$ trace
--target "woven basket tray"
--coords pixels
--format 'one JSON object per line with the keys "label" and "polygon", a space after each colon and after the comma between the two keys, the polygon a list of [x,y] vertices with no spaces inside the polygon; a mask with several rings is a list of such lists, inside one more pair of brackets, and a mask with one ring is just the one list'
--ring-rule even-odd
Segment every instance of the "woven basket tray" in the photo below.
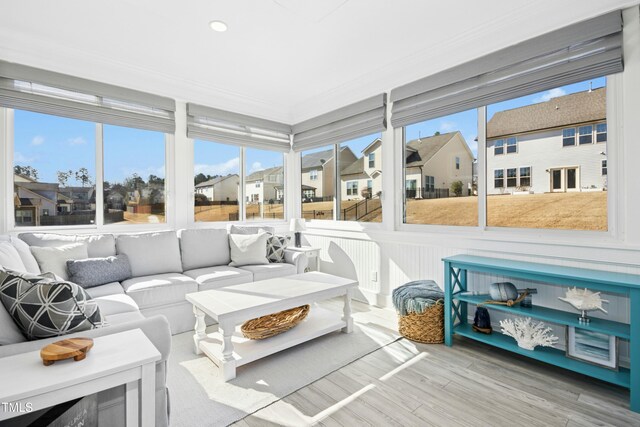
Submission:
{"label": "woven basket tray", "polygon": [[428,308],[422,314],[413,313],[403,316],[398,315],[399,331],[401,335],[410,340],[422,343],[440,343],[444,342],[444,306],[441,300],[434,305]]}
{"label": "woven basket tray", "polygon": [[241,331],[246,338],[255,340],[259,340],[271,337],[285,332],[294,327],[305,319],[310,309],[309,305],[302,306],[253,319],[246,322],[241,326]]}

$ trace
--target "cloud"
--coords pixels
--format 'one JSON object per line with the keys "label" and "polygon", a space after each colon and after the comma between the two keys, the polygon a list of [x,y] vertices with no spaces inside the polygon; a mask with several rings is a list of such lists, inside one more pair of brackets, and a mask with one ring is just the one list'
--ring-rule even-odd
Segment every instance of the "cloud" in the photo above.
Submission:
{"label": "cloud", "polygon": [[249,173],[252,173],[263,170],[265,169],[260,162],[256,161],[251,166]]}
{"label": "cloud", "polygon": [[38,135],[34,137],[31,142],[31,145],[38,146],[43,144],[45,140],[46,139],[42,136]]}
{"label": "cloud", "polygon": [[27,157],[22,154],[23,153],[18,152],[14,152],[14,163],[29,163],[35,160],[34,159],[34,158]]}
{"label": "cloud", "polygon": [[225,162],[216,164],[196,164],[194,167],[195,174],[202,173],[208,175],[220,175],[224,176],[233,173],[238,173],[239,167],[239,158],[237,157],[229,160]]}
{"label": "cloud", "polygon": [[561,88],[555,88],[541,94],[541,95],[533,99],[534,104],[535,103],[546,102],[552,99],[553,98],[562,96],[566,95],[566,91]]}
{"label": "cloud", "polygon": [[458,127],[456,123],[451,121],[444,121],[440,123],[439,130],[442,133],[448,133],[457,130],[457,126]]}
{"label": "cloud", "polygon": [[70,145],[74,146],[77,145],[81,145],[86,144],[86,140],[82,137],[81,136],[77,137],[68,139],[69,146]]}

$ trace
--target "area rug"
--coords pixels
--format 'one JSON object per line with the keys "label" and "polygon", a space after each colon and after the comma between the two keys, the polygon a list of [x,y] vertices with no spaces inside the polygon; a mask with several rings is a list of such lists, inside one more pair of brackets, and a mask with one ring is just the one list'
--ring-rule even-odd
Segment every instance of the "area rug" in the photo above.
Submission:
{"label": "area rug", "polygon": [[226,426],[248,415],[370,353],[399,339],[398,333],[381,325],[380,309],[372,309],[354,314],[354,332],[350,334],[335,332],[238,368],[236,379],[226,383],[220,379],[217,368],[207,357],[193,354],[193,332],[180,334],[173,337],[171,354],[169,359],[167,383],[170,395],[170,423],[172,427],[213,426]]}

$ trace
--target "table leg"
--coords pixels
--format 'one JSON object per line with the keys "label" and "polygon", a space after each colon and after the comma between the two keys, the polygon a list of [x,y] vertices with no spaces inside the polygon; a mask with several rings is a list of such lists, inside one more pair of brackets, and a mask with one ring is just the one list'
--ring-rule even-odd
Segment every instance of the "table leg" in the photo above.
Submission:
{"label": "table leg", "polygon": [[127,383],[125,387],[125,423],[127,427],[137,427],[139,423],[139,381],[138,380]]}
{"label": "table leg", "polygon": [[206,327],[205,320],[205,313],[203,312],[194,305],[193,310],[196,319],[195,328],[195,333],[193,337],[195,346],[195,354],[202,354],[202,350],[201,350],[199,345],[200,341],[206,339],[206,335],[205,331]]}
{"label": "table leg", "polygon": [[140,407],[141,417],[141,427],[155,427],[155,405],[156,401],[155,384],[155,363],[150,363],[142,366],[141,391],[141,403]]}
{"label": "table leg", "polygon": [[347,333],[351,333],[353,330],[352,305],[351,307],[351,289],[347,289],[347,290],[344,296],[344,301],[343,316],[342,320],[346,323],[346,327],[342,328],[342,332]]}
{"label": "table leg", "polygon": [[452,337],[453,337],[452,318],[452,293],[451,270],[450,263],[445,261],[444,266],[444,278],[445,296],[444,317],[445,339],[445,346],[451,346],[453,342]]}
{"label": "table leg", "polygon": [[223,338],[222,353],[222,357],[220,369],[223,379],[226,382],[236,378],[236,361],[233,355],[234,345],[233,347],[232,336],[235,330],[235,325],[224,322],[219,324],[219,331]]}
{"label": "table leg", "polygon": [[640,289],[630,289],[630,339],[629,343],[630,351],[630,364],[631,368],[630,377],[630,410],[636,412],[640,412],[640,312],[637,308],[640,303]]}

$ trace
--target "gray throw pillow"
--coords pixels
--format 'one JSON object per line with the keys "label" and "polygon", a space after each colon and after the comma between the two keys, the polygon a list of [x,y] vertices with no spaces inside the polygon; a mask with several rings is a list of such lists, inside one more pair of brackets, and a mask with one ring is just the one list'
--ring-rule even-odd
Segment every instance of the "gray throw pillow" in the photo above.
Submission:
{"label": "gray throw pillow", "polygon": [[67,260],[67,269],[69,273],[69,280],[85,288],[88,288],[114,282],[120,282],[132,277],[129,259],[126,254],[121,254],[102,258],[91,258],[80,260]]}
{"label": "gray throw pillow", "polygon": [[26,338],[32,340],[53,337],[96,328],[105,325],[97,303],[90,298],[84,289],[73,283],[48,279],[43,277],[9,271],[0,270],[0,301]]}

